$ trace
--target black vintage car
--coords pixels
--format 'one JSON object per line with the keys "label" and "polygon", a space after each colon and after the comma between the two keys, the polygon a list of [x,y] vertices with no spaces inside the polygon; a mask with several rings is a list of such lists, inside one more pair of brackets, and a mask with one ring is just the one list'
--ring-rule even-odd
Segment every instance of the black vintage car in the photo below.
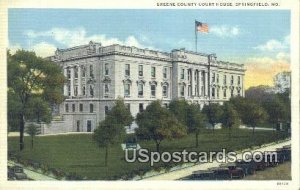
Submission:
{"label": "black vintage car", "polygon": [[20,166],[8,166],[8,180],[26,180],[28,179],[26,174],[24,172],[23,168]]}
{"label": "black vintage car", "polygon": [[229,163],[225,164],[221,164],[220,167],[227,168],[229,169],[230,177],[233,178],[237,178],[241,179],[244,178],[245,174],[244,170],[242,169],[244,168],[239,167],[234,163]]}
{"label": "black vintage car", "polygon": [[231,175],[229,169],[225,167],[212,167],[214,168],[210,168],[209,170],[214,172],[215,178],[218,180],[229,180],[231,179]]}
{"label": "black vintage car", "polygon": [[252,162],[254,161],[247,162],[243,160],[237,160],[235,163],[237,167],[242,168],[244,172],[245,175],[251,175],[255,173],[256,169],[256,164]]}
{"label": "black vintage car", "polygon": [[291,146],[285,146],[281,148],[277,148],[276,151],[277,153],[282,155],[285,162],[286,161],[290,161],[291,159]]}
{"label": "black vintage car", "polygon": [[192,177],[193,180],[216,180],[215,174],[214,171],[204,170],[197,170],[199,171],[194,171],[191,177]]}

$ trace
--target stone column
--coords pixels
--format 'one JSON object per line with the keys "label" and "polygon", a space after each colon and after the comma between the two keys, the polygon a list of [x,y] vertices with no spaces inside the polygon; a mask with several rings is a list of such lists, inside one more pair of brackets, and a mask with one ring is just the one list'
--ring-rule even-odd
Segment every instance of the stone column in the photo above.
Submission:
{"label": "stone column", "polygon": [[70,84],[71,92],[71,96],[74,96],[74,66],[70,68],[71,70],[71,75]]}
{"label": "stone column", "polygon": [[78,67],[78,96],[81,96],[82,95],[81,78],[82,78],[81,71],[81,66],[80,65],[76,66]]}
{"label": "stone column", "polygon": [[190,70],[190,75],[191,79],[190,77],[191,81],[190,85],[191,87],[191,92],[190,97],[192,97],[194,93],[193,94],[194,90],[194,86],[193,88],[194,84],[194,77],[193,72],[194,72],[192,68]]}
{"label": "stone column", "polygon": [[[63,93],[64,91],[64,96],[68,96],[68,90],[67,83],[64,83],[64,89]],[[67,79],[67,67],[64,67],[64,75]]]}

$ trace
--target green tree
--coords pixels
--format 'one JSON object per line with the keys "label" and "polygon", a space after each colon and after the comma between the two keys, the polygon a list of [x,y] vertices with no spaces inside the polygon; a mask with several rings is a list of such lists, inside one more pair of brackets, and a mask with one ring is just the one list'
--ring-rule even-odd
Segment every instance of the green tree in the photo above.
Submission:
{"label": "green tree", "polygon": [[125,128],[123,127],[131,125],[133,118],[130,112],[126,107],[123,100],[118,98],[115,102],[115,106],[109,111],[104,121],[100,122],[98,127],[94,130],[93,138],[100,148],[105,148],[105,167],[107,166],[107,162],[109,145],[111,145],[122,141],[125,135]]}
{"label": "green tree", "polygon": [[189,105],[186,100],[172,100],[169,105],[169,109],[176,117],[178,121],[185,125],[187,125],[187,112]]}
{"label": "green tree", "polygon": [[255,103],[249,102],[248,102],[246,111],[243,114],[242,120],[244,124],[249,125],[251,126],[253,130],[252,131],[252,136],[254,136],[255,127],[259,124],[260,124],[266,121],[268,117],[267,112],[260,106]]}
{"label": "green tree", "polygon": [[164,139],[168,139],[179,138],[185,135],[186,135],[186,128],[179,122],[178,121],[174,115],[165,108],[162,107],[160,101],[154,101],[149,105],[148,105],[145,111],[137,114],[136,121],[139,127],[137,130],[137,134],[141,135],[155,141],[156,145],[156,151],[159,152],[159,148],[161,143]]}
{"label": "green tree", "polygon": [[263,102],[263,106],[266,111],[267,112],[269,116],[268,121],[275,126],[273,127],[275,128],[277,124],[284,121],[285,120],[287,120],[287,112],[286,108],[282,102],[277,98],[270,100]]}
{"label": "green tree", "polygon": [[208,122],[212,125],[213,129],[214,132],[215,125],[220,122],[221,122],[221,120],[223,112],[221,105],[220,105],[216,103],[211,103],[209,104],[204,106],[202,110],[202,114],[203,113],[207,116]]}
{"label": "green tree", "polygon": [[26,129],[26,133],[31,136],[31,150],[33,147],[34,137],[37,135],[38,131],[38,127],[34,124],[29,124],[31,125],[28,125]]}
{"label": "green tree", "polygon": [[228,129],[229,133],[229,138],[231,139],[232,132],[232,128],[238,128],[240,124],[240,119],[238,114],[236,110],[235,110],[233,105],[227,102],[223,105],[223,113],[221,121],[222,121],[222,126]]}
{"label": "green tree", "polygon": [[200,133],[201,129],[205,127],[205,123],[206,119],[205,115],[201,113],[198,105],[192,104],[188,106],[187,113],[187,124],[188,132],[190,133],[194,133],[195,135],[195,146],[198,147],[198,137]]}
{"label": "green tree", "polygon": [[[15,99],[9,101],[14,101],[14,104],[8,104],[8,110],[10,111],[10,115],[18,115],[20,138],[20,150],[24,150],[24,127],[26,119],[26,111],[28,110],[29,102],[31,102],[32,98],[39,97],[46,102],[50,104],[55,103],[61,103],[64,98],[62,94],[62,90],[65,78],[60,67],[49,60],[37,57],[35,53],[23,50],[19,50],[12,56],[9,51],[7,53],[8,75],[8,95],[12,95]],[[11,107],[17,105],[17,108]]]}

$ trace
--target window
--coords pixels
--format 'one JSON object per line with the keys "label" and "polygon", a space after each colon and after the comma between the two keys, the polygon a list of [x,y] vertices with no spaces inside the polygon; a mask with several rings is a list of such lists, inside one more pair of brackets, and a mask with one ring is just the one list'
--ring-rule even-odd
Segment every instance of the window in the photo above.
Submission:
{"label": "window", "polygon": [[162,93],[164,97],[168,97],[168,86],[164,85],[163,88]]}
{"label": "window", "polygon": [[138,76],[143,76],[143,65],[139,65],[138,68]]}
{"label": "window", "polygon": [[235,96],[234,95],[234,89],[231,89],[231,97]]}
{"label": "window", "polygon": [[156,68],[155,67],[151,67],[151,77],[156,77]]}
{"label": "window", "polygon": [[215,98],[215,88],[212,88],[212,98]]}
{"label": "window", "polygon": [[191,93],[192,90],[191,85],[188,85],[188,95],[190,98],[192,91]]}
{"label": "window", "polygon": [[85,95],[86,95],[86,87],[84,85],[82,88],[82,94]]}
{"label": "window", "polygon": [[76,124],[77,123],[76,125],[77,127],[77,132],[80,132],[80,120],[77,120]]}
{"label": "window", "polygon": [[129,64],[125,64],[125,76],[130,76],[130,65]]}
{"label": "window", "polygon": [[227,77],[228,76],[224,75],[223,84],[226,85],[227,81]]}
{"label": "window", "polygon": [[105,110],[104,108],[105,112],[105,116],[108,114],[109,110],[108,106],[105,106]]}
{"label": "window", "polygon": [[65,104],[65,112],[69,112],[69,105],[67,104]]}
{"label": "window", "polygon": [[144,84],[140,83],[138,85],[138,96],[143,96],[143,85]]}
{"label": "window", "polygon": [[191,70],[188,70],[188,81],[191,81]]}
{"label": "window", "polygon": [[181,79],[184,79],[185,78],[184,74],[185,70],[183,69],[181,69]]}
{"label": "window", "polygon": [[93,65],[90,65],[90,77],[94,78],[92,77],[94,77]]}
{"label": "window", "polygon": [[90,87],[90,96],[94,96],[94,88],[91,84]]}
{"label": "window", "polygon": [[234,77],[235,76],[231,75],[231,85],[235,84],[234,83]]}
{"label": "window", "polygon": [[67,78],[70,79],[71,77],[71,71],[68,67],[67,69]]}
{"label": "window", "polygon": [[168,71],[167,67],[164,67],[163,70],[163,78],[165,78],[166,80],[167,76],[167,71]]}
{"label": "window", "polygon": [[85,77],[86,75],[86,70],[84,66],[82,66],[82,77]]}
{"label": "window", "polygon": [[241,78],[242,77],[238,76],[238,85],[242,84],[241,83]]}
{"label": "window", "polygon": [[90,113],[93,113],[94,111],[94,105],[92,104],[90,104]]}
{"label": "window", "polygon": [[91,132],[91,129],[92,125],[91,120],[87,120],[87,132]]}
{"label": "window", "polygon": [[143,112],[144,111],[144,107],[142,103],[139,103],[139,112]]}
{"label": "window", "polygon": [[104,90],[105,94],[109,93],[109,85],[107,84],[104,85]]}
{"label": "window", "polygon": [[105,71],[105,75],[109,75],[109,70],[108,63],[105,63],[105,69],[104,67]]}
{"label": "window", "polygon": [[212,73],[212,82],[215,82],[215,73]]}
{"label": "window", "polygon": [[75,104],[72,104],[72,112],[75,112]]}
{"label": "window", "polygon": [[219,88],[217,88],[217,98],[219,98]]}
{"label": "window", "polygon": [[130,96],[130,84],[125,84],[124,87],[124,96]]}
{"label": "window", "polygon": [[78,94],[78,86],[74,86],[74,96],[77,96]]}
{"label": "window", "polygon": [[182,85],[181,84],[180,91],[181,96],[184,96],[185,94],[185,87],[186,86]]}
{"label": "window", "polygon": [[79,105],[79,111],[82,112],[83,112],[83,104],[81,102]]}
{"label": "window", "polygon": [[219,74],[217,74],[217,77],[216,82],[219,83]]}
{"label": "window", "polygon": [[74,67],[74,75],[77,80],[78,77],[78,67]]}
{"label": "window", "polygon": [[156,85],[151,85],[151,96],[154,97],[156,96]]}
{"label": "window", "polygon": [[164,107],[168,109],[168,104],[166,103],[162,104],[164,105]]}
{"label": "window", "polygon": [[241,90],[239,89],[236,91],[238,92],[238,96],[241,96]]}
{"label": "window", "polygon": [[223,97],[226,98],[227,94],[227,90],[225,88],[223,92]]}
{"label": "window", "polygon": [[71,96],[71,87],[69,83],[67,87],[68,89],[68,96]]}

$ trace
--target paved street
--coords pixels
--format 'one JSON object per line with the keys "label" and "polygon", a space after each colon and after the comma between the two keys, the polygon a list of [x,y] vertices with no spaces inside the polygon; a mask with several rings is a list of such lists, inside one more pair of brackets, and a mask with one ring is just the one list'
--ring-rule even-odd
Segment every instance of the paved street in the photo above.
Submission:
{"label": "paved street", "polygon": [[[186,168],[159,175],[151,177],[142,180],[174,180],[182,178],[192,174],[193,171],[202,170],[206,170],[209,168],[213,167],[217,167],[221,164],[215,161],[211,163],[209,163],[201,164]],[[259,151],[273,151],[277,149],[275,148],[279,148],[286,145],[290,145],[291,143],[290,139],[289,141],[284,142],[277,144],[253,150],[250,152]],[[237,157],[239,159],[241,158],[242,154],[238,154]]]}

